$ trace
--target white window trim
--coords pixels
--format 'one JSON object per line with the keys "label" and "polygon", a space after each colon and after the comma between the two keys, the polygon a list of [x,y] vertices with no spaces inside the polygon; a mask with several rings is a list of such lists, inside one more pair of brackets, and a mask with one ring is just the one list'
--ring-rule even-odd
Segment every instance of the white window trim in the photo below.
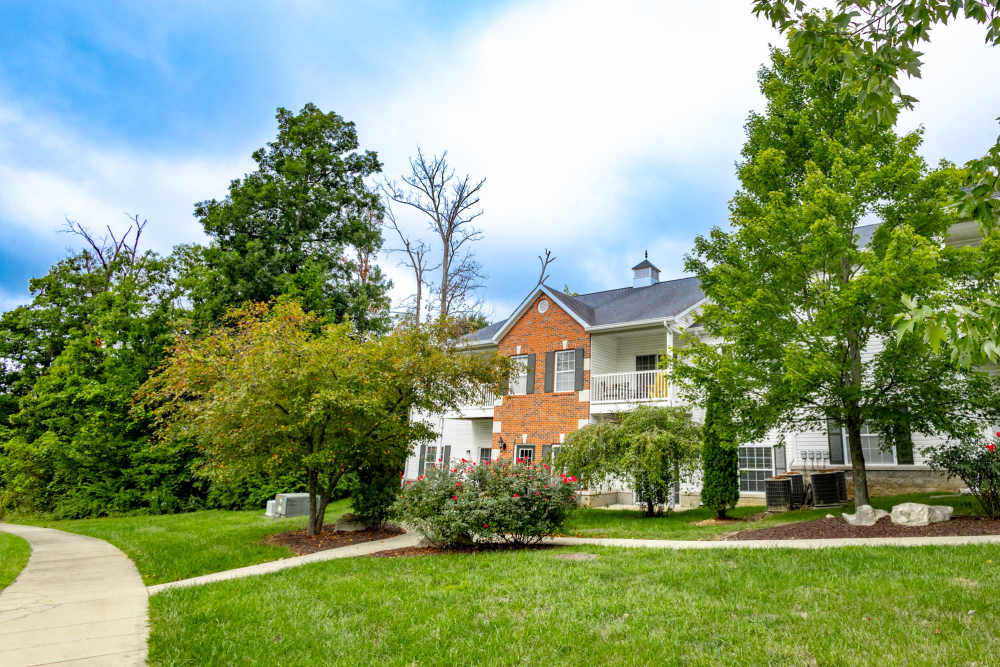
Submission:
{"label": "white window trim", "polygon": [[774,456],[773,447],[764,445],[743,445],[738,449],[758,449],[765,450],[768,454],[770,462],[769,467],[743,467],[742,462],[738,463],[738,471],[740,478],[739,482],[740,486],[740,494],[762,494],[764,490],[744,490],[742,487],[742,472],[765,472],[768,477],[774,475]]}
{"label": "white window trim", "polygon": [[[553,375],[553,393],[567,393],[575,391],[576,385],[576,370],[575,366],[576,354],[576,350],[563,350],[555,352]],[[560,376],[564,377],[569,376],[569,384],[568,388],[560,388]],[[568,369],[559,370],[560,364],[560,359],[568,359],[570,360]]]}
{"label": "white window trim", "polygon": [[[861,428],[862,450],[866,450],[865,463],[866,470],[872,466],[897,466],[898,464],[896,448],[891,446],[887,451],[883,451],[880,447],[883,434],[870,431],[870,426],[866,421]],[[844,462],[844,466],[851,466],[852,462],[847,432],[841,424],[840,439]],[[873,461],[869,460],[868,451],[872,450],[871,446],[865,447],[867,438],[869,441],[874,438],[879,446],[874,447],[880,456],[880,461]],[[885,456],[887,454],[891,456],[891,461],[885,461],[881,460],[881,456]]]}
{"label": "white window trim", "polygon": [[515,462],[522,459],[527,458],[521,455],[521,451],[526,451],[530,452],[531,458],[531,463],[534,463],[534,453],[535,447],[532,445],[517,445],[515,449]]}
{"label": "white window trim", "polygon": [[486,461],[492,461],[492,447],[478,447],[478,453],[477,462],[480,464],[484,464],[483,455],[484,452],[488,452],[486,459]]}
{"label": "white window trim", "polygon": [[[521,371],[515,375],[512,373],[510,386],[508,389],[511,395],[523,395],[527,394],[528,371],[528,355],[515,355],[510,358],[513,365]],[[517,383],[514,382],[517,377]]]}

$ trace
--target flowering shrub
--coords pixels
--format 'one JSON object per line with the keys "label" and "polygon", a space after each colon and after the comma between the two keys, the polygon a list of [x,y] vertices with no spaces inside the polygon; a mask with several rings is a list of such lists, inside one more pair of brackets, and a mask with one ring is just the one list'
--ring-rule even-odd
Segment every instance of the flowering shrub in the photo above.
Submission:
{"label": "flowering shrub", "polygon": [[500,461],[482,465],[464,461],[455,468],[440,466],[432,469],[416,481],[406,485],[391,510],[394,518],[413,527],[435,544],[446,546],[458,546],[479,541],[500,542],[520,545],[534,543],[557,531],[575,502],[576,478],[555,475],[548,465]]}
{"label": "flowering shrub", "polygon": [[957,477],[963,480],[979,503],[986,515],[995,519],[1000,518],[1000,452],[996,451],[1000,443],[1000,432],[991,442],[974,441],[952,444],[929,451],[929,462],[932,468],[946,472],[949,477]]}

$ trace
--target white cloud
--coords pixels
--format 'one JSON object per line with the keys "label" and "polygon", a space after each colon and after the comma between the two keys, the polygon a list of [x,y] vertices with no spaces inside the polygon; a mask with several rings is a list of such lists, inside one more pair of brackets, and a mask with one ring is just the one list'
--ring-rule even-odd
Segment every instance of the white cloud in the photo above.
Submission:
{"label": "white cloud", "polygon": [[[388,177],[398,177],[418,144],[429,153],[447,149],[458,172],[487,177],[480,223],[487,237],[478,251],[492,276],[487,295],[497,317],[504,317],[535,278],[535,255],[550,246],[561,259],[552,269],[552,284],[578,289],[604,289],[628,284],[628,270],[645,247],[666,276],[679,276],[692,236],[722,223],[747,112],[761,103],[754,75],[767,56],[768,43],[782,41],[765,23],[752,17],[748,4],[728,0],[631,2],[551,0],[521,3],[477,18],[436,44],[424,32],[413,38],[405,58],[398,43],[388,51],[399,66],[378,80],[359,80],[348,89],[330,82],[345,80],[345,72],[311,65],[296,68],[291,50],[273,54],[297,89],[290,99],[312,99],[357,121],[363,145],[378,150]],[[201,240],[201,228],[191,215],[193,201],[224,194],[228,181],[251,167],[248,155],[260,138],[252,137],[225,156],[205,155],[196,147],[177,146],[172,156],[92,141],[83,129],[5,100],[0,96],[0,217],[17,227],[7,233],[46,235],[61,227],[66,215],[93,226],[125,223],[125,211],[150,218],[149,238],[161,251],[178,242]],[[922,79],[907,87],[922,100],[916,112],[904,115],[904,125],[922,121],[927,127],[926,155],[963,161],[994,140],[1000,95],[990,76],[1000,67],[1000,50],[983,47],[981,27],[958,25],[936,30]],[[395,256],[382,259],[383,268],[396,284],[393,295],[398,301],[412,291],[412,279]],[[423,234],[423,222],[404,215],[406,228]],[[716,192],[720,201],[690,203],[691,198]],[[155,49],[143,57],[161,60]]]}

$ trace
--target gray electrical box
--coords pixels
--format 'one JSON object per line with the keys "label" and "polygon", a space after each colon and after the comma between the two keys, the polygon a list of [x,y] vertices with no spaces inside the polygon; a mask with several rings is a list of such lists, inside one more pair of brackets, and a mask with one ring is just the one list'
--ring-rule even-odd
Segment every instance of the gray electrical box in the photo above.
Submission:
{"label": "gray electrical box", "polygon": [[280,493],[276,495],[274,500],[267,501],[266,512],[266,516],[276,518],[283,518],[297,516],[304,516],[309,514],[309,493]]}

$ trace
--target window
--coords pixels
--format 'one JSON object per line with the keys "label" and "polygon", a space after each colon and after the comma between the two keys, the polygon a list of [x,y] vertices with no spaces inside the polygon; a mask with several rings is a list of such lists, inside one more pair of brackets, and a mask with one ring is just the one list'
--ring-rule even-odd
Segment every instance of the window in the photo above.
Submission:
{"label": "window", "polygon": [[427,446],[426,450],[425,459],[425,463],[433,466],[438,463],[438,446]]}
{"label": "window", "polygon": [[554,387],[554,392],[567,392],[574,391],[576,385],[575,350],[567,350],[565,351],[556,351],[555,356]]}
{"label": "window", "polygon": [[490,462],[492,458],[492,448],[488,447],[483,447],[479,449],[479,464],[486,464]]}
{"label": "window", "polygon": [[528,373],[528,355],[518,355],[511,357],[513,369],[512,370],[510,384],[510,395],[522,395],[527,393]]}
{"label": "window", "polygon": [[[872,431],[868,423],[864,423],[861,428],[861,438],[862,450],[866,466],[871,464],[878,465],[891,465],[896,464],[895,448],[891,447],[883,450],[883,441],[880,433]],[[843,453],[843,459],[846,465],[851,464],[849,437],[845,430],[841,429],[837,431],[830,432],[830,438],[839,443]],[[832,422],[833,427],[836,428],[836,422]]]}
{"label": "window", "polygon": [[765,480],[773,474],[773,466],[772,449],[768,447],[741,446],[738,453],[739,469],[739,484],[740,492],[765,492]]}
{"label": "window", "polygon": [[550,449],[550,454],[549,456],[550,460],[546,462],[550,463],[555,460],[557,456],[561,449],[562,445],[560,444],[553,444]]}
{"label": "window", "polygon": [[651,354],[647,355],[636,355],[636,371],[649,371],[658,369],[659,355],[657,354]]}
{"label": "window", "polygon": [[533,463],[534,453],[534,446],[518,446],[516,452],[516,459],[527,464]]}

